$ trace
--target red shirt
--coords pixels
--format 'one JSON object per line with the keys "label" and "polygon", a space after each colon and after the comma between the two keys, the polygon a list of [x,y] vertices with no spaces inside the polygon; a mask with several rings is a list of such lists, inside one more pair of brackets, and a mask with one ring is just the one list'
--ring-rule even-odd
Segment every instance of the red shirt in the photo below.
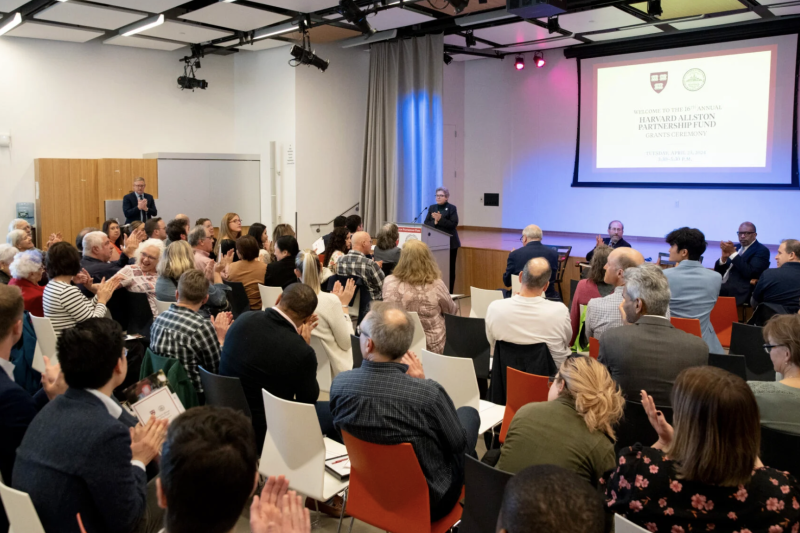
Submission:
{"label": "red shirt", "polygon": [[37,285],[26,279],[13,278],[9,281],[9,285],[17,286],[21,290],[24,301],[24,308],[33,315],[39,317],[44,317],[43,304],[43,295],[45,287]]}
{"label": "red shirt", "polygon": [[572,298],[572,306],[570,311],[570,315],[572,326],[572,337],[570,341],[570,346],[574,345],[580,326],[580,305],[587,305],[589,300],[601,297],[597,285],[591,280],[587,279],[583,279],[577,285],[575,293]]}

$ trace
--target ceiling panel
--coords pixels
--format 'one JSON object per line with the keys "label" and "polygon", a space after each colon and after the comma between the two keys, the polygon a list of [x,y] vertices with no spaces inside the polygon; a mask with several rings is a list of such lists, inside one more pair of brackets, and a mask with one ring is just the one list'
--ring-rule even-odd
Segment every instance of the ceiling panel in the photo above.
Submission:
{"label": "ceiling panel", "polygon": [[[476,0],[472,0],[460,14],[462,15],[484,11],[490,9],[495,9],[501,7],[506,8],[506,0],[487,0],[486,3],[480,3]],[[420,0],[417,4],[427,8],[431,8],[449,15],[455,15],[455,10],[449,3],[444,0]]]}
{"label": "ceiling panel", "polygon": [[770,11],[777,16],[781,16],[792,15],[800,14],[800,5],[794,5],[796,6],[782,7],[778,7],[770,8]]}
{"label": "ceiling panel", "polygon": [[139,10],[151,13],[160,13],[186,3],[188,0],[96,0],[97,2],[112,6]]}
{"label": "ceiling panel", "polygon": [[104,44],[140,48],[155,49],[157,50],[172,51],[185,47],[187,46],[183,43],[178,43],[136,35],[127,37],[118,35],[104,41]]}
{"label": "ceiling panel", "polygon": [[0,12],[9,12],[13,11],[24,4],[30,0],[0,0]]}
{"label": "ceiling panel", "polygon": [[661,30],[654,26],[646,26],[644,27],[625,30],[613,31],[604,33],[588,35],[584,35],[585,38],[594,41],[603,41],[621,39],[663,33]]}
{"label": "ceiling panel", "polygon": [[[459,35],[455,34],[451,34],[444,37],[444,43],[456,46],[466,47],[466,42],[465,38]],[[490,48],[492,46],[478,41],[474,47],[478,49],[486,48]]]}
{"label": "ceiling panel", "polygon": [[[661,20],[689,17],[704,14],[712,14],[743,9],[747,7],[738,0],[661,0],[663,14],[657,18]],[[632,7],[644,13],[647,13],[647,2],[631,4]]]}
{"label": "ceiling panel", "polygon": [[232,3],[219,2],[181,16],[178,18],[244,31],[249,31],[276,23],[288,19],[289,17],[263,10]]}
{"label": "ceiling panel", "polygon": [[6,36],[32,38],[51,40],[74,42],[86,42],[106,33],[98,30],[79,29],[77,28],[42,22],[33,22],[29,21],[24,23],[7,33]]}
{"label": "ceiling panel", "polygon": [[761,19],[760,16],[753,12],[747,12],[745,13],[691,21],[673,23],[670,25],[679,30],[685,30],[709,27],[742,22]]}
{"label": "ceiling panel", "polygon": [[275,7],[307,13],[314,12],[336,6],[339,4],[338,0],[250,0],[255,2]]}
{"label": "ceiling panel", "polygon": [[429,21],[434,18],[406,9],[396,8],[384,10],[367,16],[367,21],[375,31],[389,30]]}
{"label": "ceiling panel", "polygon": [[[574,33],[581,33],[593,31],[612,29],[644,23],[644,20],[629,14],[612,6],[602,8],[594,9],[573,13],[564,14],[558,16],[558,21],[561,28]],[[539,19],[544,23],[547,19]]]}
{"label": "ceiling panel", "polygon": [[[325,43],[334,42],[362,35],[360,32],[334,26],[324,25],[309,29],[309,36],[313,45],[315,43]],[[284,38],[297,41],[302,41],[302,35],[298,32],[293,32],[280,35]]]}
{"label": "ceiling panel", "polygon": [[458,62],[475,60],[482,59],[492,59],[483,57],[465,54],[451,54],[454,60]]}
{"label": "ceiling panel", "polygon": [[540,50],[560,48],[581,44],[585,44],[581,41],[576,39],[568,38],[566,39],[561,39],[553,41],[548,41],[540,43],[533,43],[529,45],[510,47],[499,49],[502,52],[526,52]]}
{"label": "ceiling panel", "polygon": [[539,40],[549,37],[547,29],[527,22],[519,22],[502,26],[497,26],[473,31],[475,36],[503,45]]}
{"label": "ceiling panel", "polygon": [[226,32],[191,24],[171,20],[167,20],[162,24],[142,32],[139,34],[177,41],[191,43],[199,43],[233,35],[231,32]]}
{"label": "ceiling panel", "polygon": [[33,17],[37,19],[76,25],[113,30],[127,25],[147,17],[147,13],[136,12],[115,8],[103,7],[76,1],[58,2]]}

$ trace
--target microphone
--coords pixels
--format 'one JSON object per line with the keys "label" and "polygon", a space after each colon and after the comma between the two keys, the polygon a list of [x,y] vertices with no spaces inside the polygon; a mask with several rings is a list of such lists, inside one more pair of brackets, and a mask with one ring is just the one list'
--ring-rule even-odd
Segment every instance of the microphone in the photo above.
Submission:
{"label": "microphone", "polygon": [[414,222],[416,223],[422,215],[428,208],[429,207],[425,207],[413,221]]}

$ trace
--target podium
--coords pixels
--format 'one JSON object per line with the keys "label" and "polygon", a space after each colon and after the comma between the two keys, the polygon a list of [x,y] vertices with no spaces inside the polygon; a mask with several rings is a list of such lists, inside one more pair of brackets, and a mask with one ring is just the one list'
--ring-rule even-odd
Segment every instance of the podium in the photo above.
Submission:
{"label": "podium", "polygon": [[442,273],[442,279],[447,287],[449,287],[450,261],[450,241],[451,235],[447,233],[432,227],[417,223],[400,223],[396,223],[398,228],[400,237],[398,246],[402,248],[403,244],[408,240],[420,240],[426,243],[431,251]]}

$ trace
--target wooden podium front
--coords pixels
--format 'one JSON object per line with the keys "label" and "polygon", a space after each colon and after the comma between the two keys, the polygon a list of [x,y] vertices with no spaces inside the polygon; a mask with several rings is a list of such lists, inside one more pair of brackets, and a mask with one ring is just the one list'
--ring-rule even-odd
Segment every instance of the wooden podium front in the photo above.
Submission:
{"label": "wooden podium front", "polygon": [[442,273],[442,279],[447,287],[449,287],[450,261],[450,239],[451,235],[442,231],[423,224],[413,223],[395,223],[398,228],[400,237],[398,245],[401,249],[403,245],[407,240],[416,239],[426,243],[431,251]]}

